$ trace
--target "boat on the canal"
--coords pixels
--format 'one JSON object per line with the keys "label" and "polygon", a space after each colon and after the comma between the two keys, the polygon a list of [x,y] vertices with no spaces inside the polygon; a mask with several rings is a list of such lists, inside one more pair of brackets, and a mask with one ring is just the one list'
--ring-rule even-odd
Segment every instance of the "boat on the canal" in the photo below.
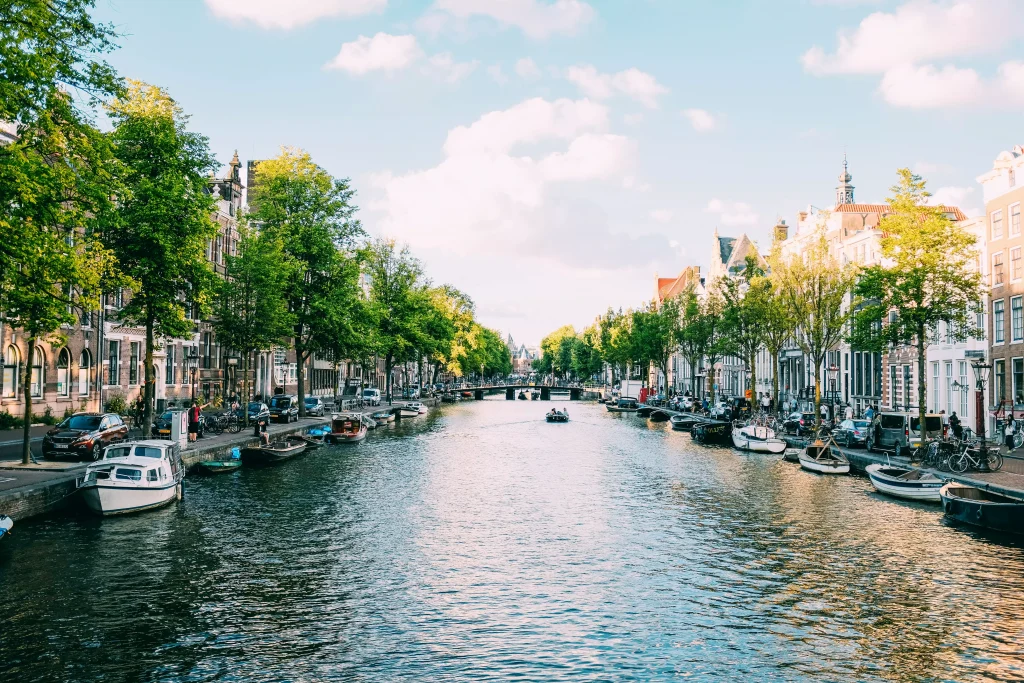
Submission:
{"label": "boat on the canal", "polygon": [[783,454],[783,460],[794,463],[799,463],[799,456],[802,449],[792,448],[787,448]]}
{"label": "boat on the canal", "polygon": [[733,446],[738,449],[753,452],[779,454],[786,450],[787,446],[785,441],[778,438],[773,430],[764,426],[750,424],[738,427],[734,425],[731,435]]}
{"label": "boat on the canal", "polygon": [[1007,533],[1024,534],[1024,501],[956,482],[949,482],[940,488],[939,494],[946,516],[958,522],[990,530]]}
{"label": "boat on the canal", "polygon": [[567,423],[569,420],[569,416],[567,411],[554,409],[546,414],[545,418],[547,422],[554,423]]}
{"label": "boat on the canal", "polygon": [[673,430],[684,431],[689,432],[696,423],[703,421],[691,414],[679,414],[671,417],[670,420]]}
{"label": "boat on the canal", "polygon": [[648,419],[652,422],[665,422],[669,421],[671,416],[667,413],[663,411],[656,409],[649,414]]}
{"label": "boat on the canal", "polygon": [[311,428],[307,433],[300,435],[301,439],[306,442],[308,450],[317,449],[325,443],[325,437],[330,431],[328,426]]}
{"label": "boat on the canal", "polygon": [[609,412],[618,413],[636,413],[639,409],[639,405],[635,398],[620,398],[613,404],[607,404],[606,408]]}
{"label": "boat on the canal", "polygon": [[243,463],[240,457],[222,460],[216,460],[202,461],[197,464],[197,468],[199,472],[210,475],[231,472],[240,469]]}
{"label": "boat on the canal", "polygon": [[866,466],[865,471],[875,489],[881,493],[892,496],[905,499],[930,502],[941,502],[939,491],[945,482],[933,474],[922,470],[904,467],[890,466],[874,463]]}
{"label": "boat on the canal", "polygon": [[162,507],[180,498],[184,470],[177,444],[162,440],[143,440],[117,444],[107,448],[102,459],[88,466],[78,488],[87,507],[96,514],[107,515],[124,514]]}
{"label": "boat on the canal", "polygon": [[379,411],[372,413],[370,417],[380,425],[395,422],[395,415],[389,411]]}
{"label": "boat on the canal", "polygon": [[528,397],[525,391],[520,391],[517,397],[519,401],[520,400],[528,400]]}
{"label": "boat on the canal", "polygon": [[409,402],[404,408],[415,410],[417,414],[421,415],[423,414],[427,414],[429,409],[426,405],[420,402]]}
{"label": "boat on the canal", "polygon": [[356,413],[345,413],[332,415],[331,431],[324,438],[327,444],[350,444],[360,442],[366,438],[368,430],[367,426],[363,421],[363,416]]}
{"label": "boat on the canal", "polygon": [[254,445],[241,449],[241,456],[244,463],[254,465],[268,465],[275,464],[289,460],[304,452],[308,446],[301,438],[292,436],[263,445]]}
{"label": "boat on the canal", "polygon": [[695,442],[707,445],[716,444],[723,445],[727,445],[731,444],[731,439],[732,423],[727,421],[715,420],[709,420],[694,424],[691,432]]}
{"label": "boat on the canal", "polygon": [[803,469],[822,474],[846,474],[850,472],[850,464],[847,458],[831,439],[826,443],[818,440],[805,447],[799,454],[799,464]]}
{"label": "boat on the canal", "polygon": [[14,523],[11,517],[4,514],[0,514],[0,540],[7,536],[12,530]]}

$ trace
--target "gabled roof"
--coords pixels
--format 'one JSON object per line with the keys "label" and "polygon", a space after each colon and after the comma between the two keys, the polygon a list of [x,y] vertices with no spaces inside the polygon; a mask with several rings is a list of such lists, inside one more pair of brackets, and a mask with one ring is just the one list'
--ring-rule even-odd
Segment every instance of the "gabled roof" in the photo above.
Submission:
{"label": "gabled roof", "polygon": [[759,252],[756,246],[744,232],[738,239],[733,241],[730,258],[725,264],[729,272],[742,272],[746,267],[746,260],[748,255],[753,256],[760,266],[767,266],[766,262]]}
{"label": "gabled roof", "polygon": [[[890,208],[888,204],[861,204],[838,204],[833,211],[841,213],[853,213],[864,214],[869,213],[886,214],[890,213]],[[947,206],[943,205],[939,207],[946,213],[952,214],[954,220],[958,221],[962,221],[967,219],[966,215],[957,207]]]}
{"label": "gabled roof", "polygon": [[700,266],[689,266],[684,269],[677,278],[658,278],[658,301],[661,302],[679,295],[686,291],[691,286],[697,287],[700,283]]}
{"label": "gabled roof", "polygon": [[720,257],[722,264],[727,264],[731,257],[736,240],[734,238],[722,237],[718,237]]}

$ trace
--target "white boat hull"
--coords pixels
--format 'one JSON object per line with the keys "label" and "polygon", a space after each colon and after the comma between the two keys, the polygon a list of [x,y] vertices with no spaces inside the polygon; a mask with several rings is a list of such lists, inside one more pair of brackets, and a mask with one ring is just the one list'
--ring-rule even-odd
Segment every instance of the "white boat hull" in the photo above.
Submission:
{"label": "white boat hull", "polygon": [[106,515],[126,514],[160,507],[169,504],[180,497],[180,482],[162,487],[137,487],[102,484],[86,484],[81,489],[83,498],[88,508],[97,514]]}
{"label": "white boat hull", "polygon": [[804,469],[818,473],[825,474],[848,474],[850,471],[850,463],[839,463],[821,462],[805,456],[802,453],[799,459],[800,466]]}
{"label": "white boat hull", "polygon": [[877,463],[866,466],[865,470],[874,488],[881,493],[903,499],[941,503],[940,490],[944,482],[933,476],[923,480],[906,480],[887,475],[883,470],[883,466]]}
{"label": "white boat hull", "polygon": [[733,446],[739,449],[753,452],[779,454],[784,453],[787,447],[786,442],[776,439],[758,440],[760,439],[751,439],[734,431],[732,435]]}
{"label": "white boat hull", "polygon": [[10,532],[13,527],[13,520],[8,516],[0,514],[0,540],[4,537]]}

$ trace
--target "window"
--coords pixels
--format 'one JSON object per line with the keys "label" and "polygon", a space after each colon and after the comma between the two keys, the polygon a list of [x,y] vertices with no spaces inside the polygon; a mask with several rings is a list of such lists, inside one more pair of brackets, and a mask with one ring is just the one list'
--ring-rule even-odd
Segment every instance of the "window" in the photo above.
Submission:
{"label": "window", "polygon": [[1014,403],[1018,405],[1024,403],[1024,358],[1012,358],[1013,379]]}
{"label": "window", "polygon": [[36,398],[42,397],[44,385],[44,376],[45,356],[41,347],[36,346],[32,355],[31,364],[30,383],[31,395]]}
{"label": "window", "polygon": [[968,394],[967,361],[959,361],[959,382],[962,388],[960,392],[960,415],[966,419],[968,411]]}
{"label": "window", "polygon": [[1009,232],[1011,236],[1015,236],[1020,235],[1020,231],[1021,227],[1020,222],[1021,222],[1020,205],[1019,203],[1010,206],[1010,228]]}
{"label": "window", "polygon": [[1021,253],[1021,247],[1017,247],[1010,250],[1010,268],[1011,280],[1015,281],[1020,279],[1022,274]]}
{"label": "window", "polygon": [[175,382],[175,348],[172,344],[166,347],[165,368],[165,385],[173,385]]}
{"label": "window", "polygon": [[1024,303],[1021,296],[1011,298],[1011,321],[1012,341],[1017,342],[1024,341],[1024,310],[1022,310]]}
{"label": "window", "polygon": [[903,404],[908,410],[912,408],[911,399],[912,390],[911,383],[912,385],[911,376],[911,366],[908,364],[903,365]]}
{"label": "window", "polygon": [[1002,286],[1004,282],[1003,261],[1003,256],[1002,252],[998,252],[992,255],[992,282],[993,286]]}
{"label": "window", "polygon": [[899,396],[901,395],[900,376],[898,367],[895,365],[890,365],[890,404],[893,409],[897,409],[899,406]]}
{"label": "window", "polygon": [[85,396],[89,394],[89,382],[91,366],[91,353],[87,349],[82,351],[80,356],[78,373],[79,395]]}
{"label": "window", "polygon": [[70,395],[70,353],[66,348],[62,348],[58,356],[57,365],[57,395],[61,397],[66,397]]}
{"label": "window", "polygon": [[120,385],[120,342],[115,340],[110,340],[108,347],[108,385]]}
{"label": "window", "polygon": [[995,382],[995,395],[1000,402],[1006,399],[1006,383],[1005,360],[1001,359],[997,359],[994,363],[994,367],[993,371]]}
{"label": "window", "polygon": [[139,385],[139,364],[140,342],[130,342],[130,354],[129,377],[129,385]]}
{"label": "window", "polygon": [[213,240],[208,240],[207,245],[206,252],[206,256],[207,260],[212,261],[213,259]]}
{"label": "window", "polygon": [[952,413],[953,375],[953,363],[950,361],[945,363],[945,377],[946,385],[945,389],[946,393],[946,402],[945,409],[947,414]]}
{"label": "window", "polygon": [[87,328],[91,327],[92,321],[92,312],[83,310],[80,315],[80,323],[82,328]]}
{"label": "window", "polygon": [[141,480],[142,471],[138,469],[118,468],[115,471],[115,479],[137,481]]}
{"label": "window", "polygon": [[12,345],[8,347],[4,356],[2,398],[15,398],[18,394],[18,387],[20,367],[20,355],[16,347]]}
{"label": "window", "polygon": [[202,367],[205,369],[211,369],[211,332],[203,332],[202,351]]}
{"label": "window", "polygon": [[933,362],[932,365],[933,372],[932,391],[932,409],[937,412],[940,400],[939,393],[939,362]]}
{"label": "window", "polygon": [[154,469],[147,470],[147,481],[158,481],[158,470]]}
{"label": "window", "polygon": [[998,211],[994,211],[991,215],[991,240],[997,240],[1003,238],[1002,215],[1002,210]]}
{"label": "window", "polygon": [[993,300],[993,344],[1000,344],[1004,342],[1004,299]]}
{"label": "window", "polygon": [[863,389],[864,385],[863,378],[863,373],[864,369],[863,362],[863,358],[864,354],[860,353],[855,353],[854,358],[854,364],[855,368],[854,373],[855,377],[854,382],[856,395],[863,395]]}

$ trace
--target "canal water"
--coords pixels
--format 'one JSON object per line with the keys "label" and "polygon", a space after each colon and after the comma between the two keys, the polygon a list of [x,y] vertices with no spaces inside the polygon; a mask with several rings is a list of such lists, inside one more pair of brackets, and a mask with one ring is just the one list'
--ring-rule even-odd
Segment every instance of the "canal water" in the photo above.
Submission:
{"label": "canal water", "polygon": [[1024,679],[1024,551],[1019,545],[948,526],[935,507],[880,498],[861,477],[817,477],[775,457],[696,446],[689,436],[632,416],[611,415],[598,405],[570,404],[571,423],[546,425],[542,416],[552,403],[491,401],[457,404],[373,434],[360,446],[315,451],[282,466],[209,478],[189,477],[184,500],[168,509],[126,518],[96,519],[83,513],[22,523],[0,547],[0,681],[552,681],[699,680],[780,681],[1000,681]]}

